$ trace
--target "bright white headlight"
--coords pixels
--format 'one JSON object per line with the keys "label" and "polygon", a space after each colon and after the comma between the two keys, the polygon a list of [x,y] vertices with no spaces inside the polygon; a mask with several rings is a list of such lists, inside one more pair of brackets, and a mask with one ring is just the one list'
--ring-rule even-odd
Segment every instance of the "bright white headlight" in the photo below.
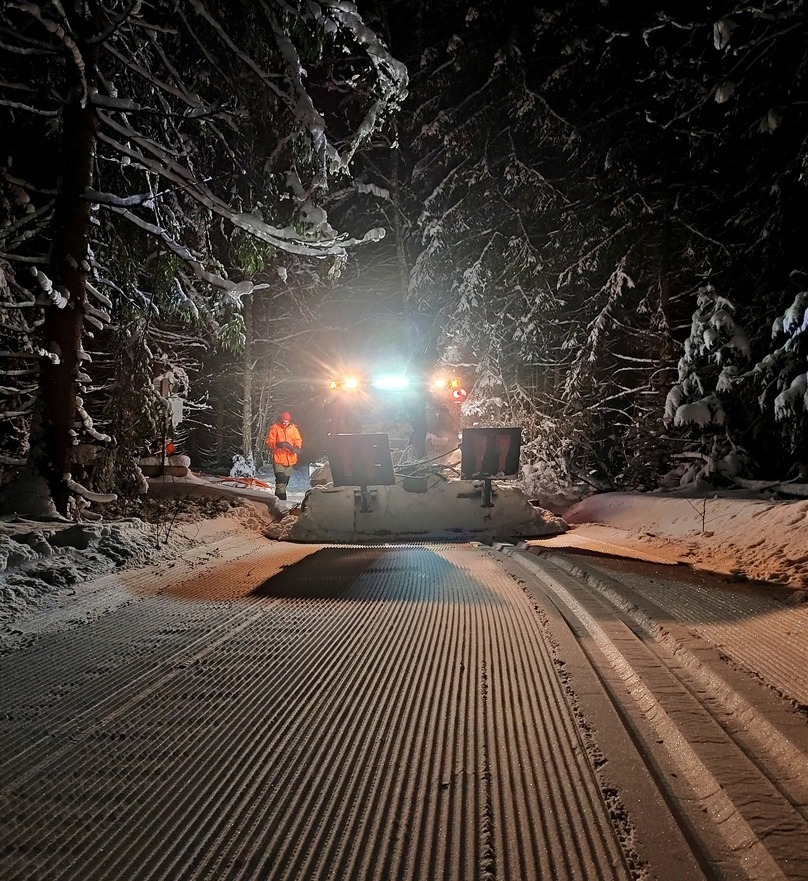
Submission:
{"label": "bright white headlight", "polygon": [[373,383],[374,387],[384,390],[403,390],[409,387],[409,380],[407,376],[400,374],[384,374],[374,378]]}

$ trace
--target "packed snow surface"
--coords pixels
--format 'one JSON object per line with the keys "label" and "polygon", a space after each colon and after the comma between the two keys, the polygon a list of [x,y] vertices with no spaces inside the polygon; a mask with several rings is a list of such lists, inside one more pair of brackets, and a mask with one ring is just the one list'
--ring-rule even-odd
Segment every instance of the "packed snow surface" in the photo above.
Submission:
{"label": "packed snow surface", "polygon": [[[0,519],[0,631],[13,628],[14,622],[34,610],[40,613],[52,608],[64,615],[72,602],[77,602],[90,583],[123,570],[205,555],[206,544],[228,530],[246,531],[260,541],[297,536],[304,541],[313,521],[317,526],[317,541],[341,541],[354,534],[345,525],[369,515],[358,512],[353,490],[307,495],[312,516],[307,527],[299,509],[305,495],[302,487],[295,487],[286,506],[269,490],[220,485],[214,493],[218,498],[185,496],[179,517],[167,516],[159,525],[134,519],[80,523],[8,515]],[[514,526],[509,516],[536,517],[534,535],[573,539],[578,535],[621,546],[626,555],[648,556],[707,570],[799,589],[808,589],[808,500],[777,500],[745,497],[742,493],[700,498],[663,494],[606,493],[590,497],[570,507],[561,522],[541,509],[524,510],[524,497],[501,486],[494,501],[501,525]],[[471,488],[471,498],[458,499],[456,485],[451,493],[436,493],[430,510],[425,512],[421,493],[407,493],[386,509],[394,514],[399,502],[410,518],[417,517],[418,529],[413,538],[458,536],[448,528],[458,523],[458,509],[469,517],[466,527],[479,526],[492,511],[483,509],[476,488]],[[162,486],[163,493],[201,493],[198,482]],[[562,536],[565,522],[570,528]]]}

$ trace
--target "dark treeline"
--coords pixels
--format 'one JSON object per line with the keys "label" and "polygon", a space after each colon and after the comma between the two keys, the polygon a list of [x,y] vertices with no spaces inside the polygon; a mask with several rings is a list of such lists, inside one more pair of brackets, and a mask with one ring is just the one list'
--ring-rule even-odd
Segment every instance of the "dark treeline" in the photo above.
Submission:
{"label": "dark treeline", "polygon": [[[3,483],[32,478],[62,514],[82,515],[99,490],[135,496],[145,483],[135,460],[169,434],[226,431],[230,369],[238,366],[242,391],[241,422],[229,428],[238,446],[251,445],[253,392],[262,398],[290,365],[276,356],[291,319],[310,319],[310,292],[328,284],[352,246],[379,238],[380,230],[337,231],[322,208],[334,189],[351,185],[350,167],[356,149],[394,112],[404,94],[407,73],[347,4],[264,0],[187,0],[143,4],[137,0],[83,0],[69,3],[8,0],[0,9],[0,362],[3,373],[0,451]],[[257,357],[282,369],[250,384]],[[216,450],[217,439],[198,442]]]}
{"label": "dark treeline", "polygon": [[[339,341],[359,332],[356,309],[409,320],[420,330],[409,354],[453,367],[471,391],[462,416],[467,424],[523,424],[527,470],[535,478],[610,488],[650,488],[661,482],[805,479],[808,420],[808,263],[800,214],[806,199],[808,37],[803,3],[636,5],[575,2],[532,7],[510,0],[465,5],[444,0],[344,3],[196,1],[143,4],[117,0],[35,4],[11,0],[0,11],[0,470],[5,484],[26,473],[43,477],[60,512],[80,514],[96,491],[136,494],[143,483],[135,460],[170,430],[202,465],[260,458],[262,433],[279,402],[306,399],[326,373]],[[160,387],[184,401],[184,421],[175,426]]]}
{"label": "dark treeline", "polygon": [[808,106],[805,101],[808,52],[804,3],[674,4],[667,8],[581,2],[534,6],[510,2],[463,3],[384,3],[373,23],[410,70],[409,97],[396,120],[398,143],[393,165],[377,156],[365,173],[394,195],[411,307],[433,315],[436,346],[443,358],[471,374],[475,383],[465,419],[524,424],[528,459],[537,470],[602,487],[648,487],[671,481],[805,478],[808,399],[808,265],[800,217],[806,196]]}

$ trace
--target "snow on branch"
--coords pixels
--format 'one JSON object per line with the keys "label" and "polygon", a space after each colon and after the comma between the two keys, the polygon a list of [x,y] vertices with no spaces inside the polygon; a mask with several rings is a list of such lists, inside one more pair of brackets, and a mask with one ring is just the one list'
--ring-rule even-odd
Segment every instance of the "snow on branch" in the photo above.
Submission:
{"label": "snow on branch", "polygon": [[68,297],[64,296],[53,284],[50,278],[43,272],[35,267],[31,267],[31,271],[41,289],[49,298],[54,306],[60,309],[65,307],[68,302]]}
{"label": "snow on branch", "polygon": [[111,493],[107,494],[94,492],[81,485],[73,479],[71,473],[66,473],[64,476],[65,483],[70,490],[88,501],[100,503],[109,503],[117,500],[117,494]]}
{"label": "snow on branch", "polygon": [[90,188],[86,188],[84,192],[84,198],[88,201],[98,204],[113,205],[120,207],[134,207],[144,205],[149,207],[153,197],[151,193],[139,194],[123,197],[107,192],[103,192]]}
{"label": "snow on branch", "polygon": [[[55,36],[65,46],[74,62],[82,87],[82,97],[81,102],[82,106],[86,106],[88,95],[88,85],[86,80],[84,59],[77,45],[72,38],[58,22],[43,16],[41,7],[37,4],[18,1],[14,4],[16,8],[31,15],[39,21],[47,31]],[[56,4],[57,9],[61,8]]]}
{"label": "snow on branch", "polygon": [[128,8],[121,12],[117,17],[112,20],[107,29],[90,40],[89,43],[105,44],[109,39],[121,26],[125,22],[139,15],[142,7],[142,0],[132,0]]}
{"label": "snow on branch", "polygon": [[48,117],[58,117],[61,111],[57,109],[51,110],[36,107],[16,101],[0,98],[0,106],[8,107],[15,110],[19,110],[36,115]]}
{"label": "snow on branch", "polygon": [[709,395],[700,400],[680,405],[676,410],[673,421],[674,425],[680,427],[695,424],[703,428],[709,425],[724,425],[726,420],[725,412],[721,403],[715,395]]}
{"label": "snow on branch", "polygon": [[252,282],[241,282],[237,284],[232,281],[207,270],[201,262],[187,247],[172,239],[165,230],[140,218],[127,209],[111,205],[111,209],[153,236],[159,239],[169,250],[186,263],[191,266],[199,279],[213,286],[240,296],[251,293],[253,289]]}
{"label": "snow on branch", "polygon": [[143,109],[138,103],[130,99],[123,99],[103,94],[94,89],[90,90],[90,103],[94,106],[125,112],[135,112]]}
{"label": "snow on branch", "polygon": [[0,412],[0,418],[4,421],[9,421],[15,418],[28,416],[33,409],[34,399],[32,398],[20,405],[18,409]]}
{"label": "snow on branch", "polygon": [[798,414],[801,409],[808,414],[808,373],[798,375],[793,379],[789,387],[785,389],[774,399],[774,412],[776,421],[780,422],[788,419]]}
{"label": "snow on branch", "polygon": [[330,155],[338,160],[336,150],[329,144],[325,135],[325,120],[315,106],[303,83],[305,73],[297,50],[289,36],[280,26],[275,16],[266,2],[262,2],[261,7],[271,26],[279,51],[286,65],[287,79],[292,91],[296,96],[296,102],[287,101],[294,116],[300,120],[310,133],[318,153],[322,155]]}
{"label": "snow on branch", "polygon": [[[384,237],[384,230],[380,228],[371,229],[360,239],[341,237],[326,239],[304,239],[292,226],[282,229],[269,225],[257,216],[235,211],[217,197],[197,179],[193,178],[187,170],[172,159],[167,152],[153,141],[143,137],[130,128],[122,125],[99,112],[99,117],[126,138],[137,143],[157,158],[152,159],[100,131],[99,138],[121,153],[137,160],[148,170],[161,177],[177,184],[193,199],[218,215],[230,221],[233,225],[282,250],[304,256],[318,257],[343,255],[346,248],[370,241],[377,241]],[[109,205],[113,210],[125,213],[115,205]],[[138,218],[135,222],[146,223]]]}
{"label": "snow on branch", "polygon": [[780,331],[796,336],[808,330],[808,291],[804,291],[797,294],[793,303],[786,311],[783,316],[779,318],[774,322],[773,329],[773,336],[777,335]]}
{"label": "snow on branch", "polygon": [[224,44],[233,54],[244,62],[274,94],[283,100],[286,97],[273,81],[273,77],[259,66],[253,59],[239,48],[231,39],[219,22],[210,14],[202,0],[189,0],[190,4],[196,13],[214,29]]}
{"label": "snow on branch", "polygon": [[596,316],[589,324],[587,329],[588,337],[585,343],[580,349],[578,357],[565,382],[565,390],[567,394],[571,394],[582,376],[585,362],[594,363],[597,359],[600,350],[603,335],[614,320],[613,309],[623,296],[624,290],[635,288],[635,283],[626,270],[626,258],[623,258],[614,269],[608,280],[601,289],[600,293],[605,293],[607,298],[605,303]]}
{"label": "snow on branch", "polygon": [[[192,109],[191,119],[198,115],[213,113],[214,109],[204,103],[200,97],[196,94],[160,79],[145,67],[119,52],[114,46],[108,45],[104,47],[123,64],[152,86],[159,93],[171,95],[180,100]],[[113,109],[143,110],[138,104],[131,108],[118,107],[114,104],[102,104],[103,100],[113,100],[97,96],[98,100],[94,99],[94,103],[100,106],[107,106]]]}
{"label": "snow on branch", "polygon": [[407,66],[392,57],[386,47],[371,28],[367,27],[357,12],[356,6],[343,0],[322,0],[322,5],[328,9],[332,18],[352,33],[357,42],[364,46],[374,66],[382,73],[390,88],[398,98],[405,98],[408,81]]}
{"label": "snow on branch", "polygon": [[82,421],[85,431],[96,440],[100,442],[111,442],[112,438],[107,434],[99,432],[95,429],[93,421],[91,417],[84,407],[84,400],[78,395],[76,401],[77,411]]}
{"label": "snow on branch", "polygon": [[[28,212],[22,217],[15,221],[3,227],[2,232],[3,239],[8,242],[10,236],[18,230],[22,229],[29,226],[35,221],[41,221],[41,226],[46,223],[54,205],[54,200],[50,200],[34,211]],[[17,244],[34,233],[28,231],[8,245]],[[25,260],[26,258],[3,254],[6,259],[10,259]]]}
{"label": "snow on branch", "polygon": [[[108,309],[112,309],[113,305],[112,301],[89,282],[86,282],[86,287],[89,293],[90,293]],[[109,316],[104,320],[109,320]]]}
{"label": "snow on branch", "polygon": [[392,201],[390,192],[387,188],[383,188],[371,183],[369,184],[357,182],[356,187],[358,193],[368,195],[372,195],[382,200],[390,202]]}
{"label": "snow on branch", "polygon": [[[379,98],[369,109],[358,127],[349,150],[339,161],[340,168],[347,168],[356,150],[376,128],[378,121],[384,110],[395,110],[407,96],[408,74],[406,66],[394,58],[375,32],[364,23],[354,4],[338,0],[325,0],[320,5],[327,9],[330,19],[340,27],[349,33],[358,44],[364,47],[368,57],[377,73],[382,92]],[[328,19],[317,15],[315,4],[309,4],[319,23],[329,31]]]}
{"label": "snow on branch", "polygon": [[85,320],[94,326],[99,330],[102,330],[111,323],[110,315],[104,310],[92,306],[88,303],[84,303],[84,316]]}
{"label": "snow on branch", "polygon": [[580,256],[576,261],[565,268],[558,274],[557,287],[560,288],[565,284],[572,282],[573,272],[577,272],[582,275],[588,264],[592,264],[596,261],[599,254],[613,241],[618,238],[629,228],[629,224],[626,223],[598,242],[588,251]]}

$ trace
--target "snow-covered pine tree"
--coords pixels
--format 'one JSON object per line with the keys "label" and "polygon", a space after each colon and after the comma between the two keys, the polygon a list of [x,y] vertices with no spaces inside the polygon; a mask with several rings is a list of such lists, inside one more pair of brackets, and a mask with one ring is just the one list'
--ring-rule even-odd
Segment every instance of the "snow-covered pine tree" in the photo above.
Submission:
{"label": "snow-covered pine tree", "polygon": [[739,376],[748,365],[751,354],[749,341],[743,329],[735,321],[736,308],[730,299],[718,293],[708,284],[700,289],[697,296],[697,309],[692,316],[691,331],[680,360],[678,382],[671,387],[666,399],[665,422],[667,426],[685,429],[698,443],[698,449],[690,448],[684,455],[686,464],[680,465],[682,483],[717,477],[731,478],[742,472],[748,464],[749,455],[742,445],[741,436],[746,427],[746,419],[739,419],[733,391]]}
{"label": "snow-covered pine tree", "polygon": [[[663,239],[672,240],[662,198],[657,195],[659,221],[638,188],[636,172],[624,143],[625,109],[603,73],[625,76],[622,59],[592,49],[593,39],[606,46],[607,31],[598,16],[580,16],[581,7],[552,11],[484,3],[464,12],[444,44],[429,47],[412,83],[412,129],[408,131],[413,191],[423,194],[410,290],[422,308],[442,316],[444,346],[464,363],[478,364],[483,377],[492,363],[513,400],[532,395],[534,411],[562,416],[578,452],[568,458],[584,474],[596,469],[604,480],[624,479],[641,443],[625,449],[624,438],[658,407],[662,373],[672,365],[666,298],[670,260],[663,271]],[[522,407],[509,415],[512,420],[526,418]],[[550,434],[536,450],[553,446]]]}
{"label": "snow-covered pine tree", "polygon": [[[413,192],[422,196],[411,288],[425,308],[432,307],[447,329],[446,344],[468,363],[497,364],[506,386],[527,366],[544,367],[556,386],[535,400],[569,416],[569,437],[579,443],[573,461],[615,483],[646,482],[665,470],[671,454],[705,455],[700,438],[659,437],[665,395],[676,379],[676,346],[686,342],[699,290],[710,284],[731,292],[737,322],[746,327],[754,360],[771,350],[769,327],[789,307],[782,294],[793,271],[806,267],[799,215],[805,196],[806,107],[803,100],[808,44],[803,3],[777,0],[765,10],[743,6],[726,19],[711,6],[662,13],[652,9],[570,3],[552,11],[481,3],[470,9],[442,4],[440,38],[427,45],[412,87],[413,127],[408,133]],[[724,412],[748,414],[742,440],[759,466],[765,456],[788,469],[787,457],[770,456],[772,435],[753,415],[746,383],[725,382],[721,392]],[[710,450],[710,458],[724,458],[726,451]]]}
{"label": "snow-covered pine tree", "polygon": [[777,346],[755,365],[752,374],[760,389],[759,402],[763,412],[774,417],[783,445],[791,457],[793,471],[787,476],[805,479],[808,475],[808,385],[808,291],[800,290],[784,313],[776,317],[772,326],[772,342]]}
{"label": "snow-covered pine tree", "polygon": [[[709,464],[731,454],[730,473],[746,464],[748,476],[785,477],[800,461],[804,425],[796,411],[784,411],[774,403],[803,368],[795,335],[799,322],[786,319],[794,305],[794,279],[805,276],[806,262],[801,216],[806,196],[805,167],[808,115],[804,100],[808,64],[808,34],[804,3],[776,0],[765,9],[744,6],[718,11],[708,6],[680,15],[662,16],[644,34],[659,61],[649,80],[655,92],[648,106],[650,127],[677,134],[690,167],[681,178],[687,185],[675,207],[688,211],[678,219],[693,231],[692,248],[701,255],[700,282],[690,285],[700,299],[696,314],[713,315],[713,307],[704,301],[705,282],[732,294],[732,321],[745,327],[747,353],[732,372],[730,363],[707,389],[707,395],[717,395],[728,418],[729,446],[711,451]],[[685,341],[684,362],[690,362],[702,346],[691,334]],[[700,456],[705,450],[688,444],[682,452]],[[750,358],[758,367],[745,371],[741,365]],[[687,298],[687,284],[679,284],[678,296]],[[680,394],[681,382],[672,388],[674,397]],[[756,413],[755,398],[759,396],[761,407]],[[684,404],[698,399],[689,394]]]}

